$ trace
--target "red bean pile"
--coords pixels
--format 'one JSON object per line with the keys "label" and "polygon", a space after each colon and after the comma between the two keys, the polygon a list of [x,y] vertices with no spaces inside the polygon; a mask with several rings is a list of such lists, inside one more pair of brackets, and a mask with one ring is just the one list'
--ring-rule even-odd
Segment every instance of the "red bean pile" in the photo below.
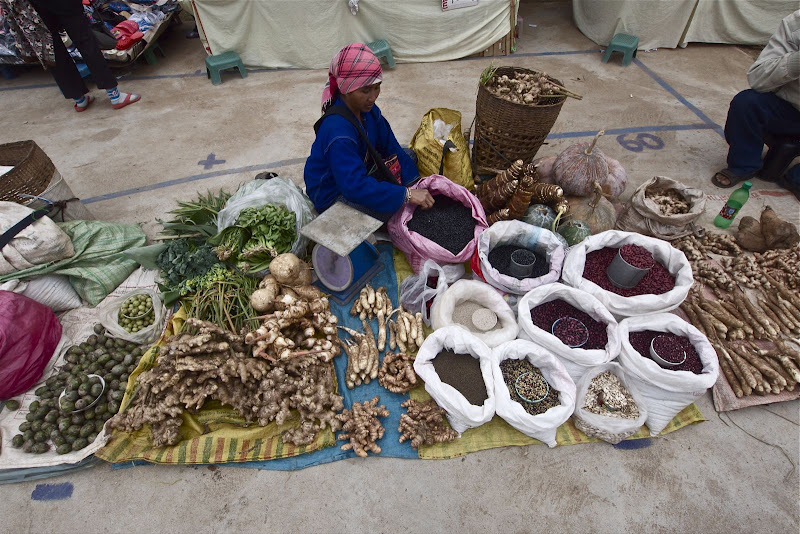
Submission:
{"label": "red bean pile", "polygon": [[661,295],[675,288],[675,279],[661,263],[656,261],[650,270],[635,287],[628,289],[618,288],[607,278],[606,269],[618,252],[617,248],[608,247],[587,253],[583,277],[599,286],[603,289],[627,297],[649,294]]}
{"label": "red bean pile", "polygon": [[671,333],[649,330],[630,332],[629,339],[631,346],[642,356],[652,360],[650,353],[650,345],[652,340],[657,336],[665,336],[664,345],[666,349],[657,351],[660,357],[667,361],[680,361],[683,357],[683,352],[686,351],[686,361],[680,365],[664,368],[668,370],[676,370],[689,371],[695,374],[701,374],[703,370],[703,365],[698,354],[688,338]]}
{"label": "red bean pile", "polygon": [[589,337],[586,343],[580,348],[585,349],[604,349],[608,342],[607,329],[607,324],[594,319],[588,314],[571,305],[567,302],[561,299],[555,299],[535,307],[530,310],[532,322],[537,327],[551,334],[553,324],[559,319],[563,317],[572,317],[584,323],[589,332]]}
{"label": "red bean pile", "polygon": [[486,387],[480,367],[480,361],[468,354],[459,354],[449,350],[442,350],[432,361],[433,366],[441,381],[450,385],[461,393],[471,405],[481,406],[488,397]]}
{"label": "red bean pile", "polygon": [[629,264],[634,267],[641,269],[649,269],[656,263],[651,252],[643,247],[633,244],[627,244],[620,248],[620,256]]}
{"label": "red bean pile", "polygon": [[587,340],[588,329],[580,321],[567,317],[556,322],[553,327],[553,334],[568,346],[578,348],[584,344]]}

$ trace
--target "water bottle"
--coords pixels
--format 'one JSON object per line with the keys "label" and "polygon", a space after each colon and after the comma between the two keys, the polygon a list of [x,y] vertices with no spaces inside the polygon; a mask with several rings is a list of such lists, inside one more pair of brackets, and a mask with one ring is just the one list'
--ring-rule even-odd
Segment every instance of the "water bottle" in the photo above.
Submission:
{"label": "water bottle", "polygon": [[749,198],[749,190],[752,186],[752,182],[745,181],[741,187],[732,193],[724,206],[714,220],[714,225],[724,229],[729,227],[740,210]]}

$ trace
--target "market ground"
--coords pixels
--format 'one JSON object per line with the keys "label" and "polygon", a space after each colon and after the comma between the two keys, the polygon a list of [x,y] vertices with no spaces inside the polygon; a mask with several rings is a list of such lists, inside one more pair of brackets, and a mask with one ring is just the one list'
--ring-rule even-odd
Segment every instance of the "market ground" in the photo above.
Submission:
{"label": "market ground", "polygon": [[[72,495],[64,500],[32,500],[37,482],[3,486],[0,502],[1,532],[121,532],[291,531],[330,532],[450,531],[527,532],[539,530],[746,532],[767,525],[774,532],[797,532],[800,513],[798,402],[747,409],[718,417],[708,394],[697,401],[708,421],[627,450],[602,443],[548,449],[543,446],[497,449],[445,461],[415,461],[375,458],[342,461],[293,473],[222,467],[144,467],[114,471],[108,464],[45,482],[68,484]],[[222,85],[212,87],[203,70],[204,53],[198,41],[184,39],[186,24],[161,40],[167,57],[154,66],[142,64],[120,81],[122,89],[143,94],[142,103],[114,112],[102,96],[87,113],[75,114],[44,71],[33,70],[12,81],[0,81],[0,143],[32,138],[47,152],[76,194],[99,219],[142,224],[151,238],[159,230],[154,220],[198,190],[235,187],[266,168],[301,182],[303,161],[309,152],[325,71],[253,71],[246,80],[227,74]],[[625,69],[617,59],[602,65],[599,49],[573,26],[568,2],[523,3],[524,30],[515,55],[498,59],[478,59],[435,64],[401,64],[385,73],[380,105],[402,143],[408,143],[427,109],[442,106],[462,111],[464,130],[473,120],[477,77],[490,62],[546,70],[586,98],[567,102],[541,155],[551,155],[605,127],[608,134],[599,147],[623,163],[630,179],[626,197],[642,182],[659,174],[705,189],[711,195],[703,222],[708,226],[727,193],[708,184],[712,172],[724,166],[726,147],[721,131],[731,97],[747,86],[745,72],[758,51],[733,46],[691,45],[687,49],[640,52],[635,63]],[[799,204],[772,185],[757,181],[745,214],[757,214],[767,201],[796,225],[800,219]]]}

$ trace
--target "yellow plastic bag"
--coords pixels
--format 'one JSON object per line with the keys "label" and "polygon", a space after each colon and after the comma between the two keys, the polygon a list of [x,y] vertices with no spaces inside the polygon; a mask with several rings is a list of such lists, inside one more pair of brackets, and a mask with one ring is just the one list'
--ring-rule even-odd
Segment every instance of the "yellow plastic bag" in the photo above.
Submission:
{"label": "yellow plastic bag", "polygon": [[[472,191],[474,187],[468,144],[464,137],[462,132],[460,112],[444,108],[433,108],[422,117],[421,124],[411,141],[411,147],[415,152],[418,158],[418,169],[421,176],[428,176],[433,174],[441,174],[458,184]],[[437,119],[452,127],[447,138],[455,145],[456,152],[446,151],[444,157],[444,170],[440,173],[440,166],[442,161],[443,145],[434,135],[434,124]]]}

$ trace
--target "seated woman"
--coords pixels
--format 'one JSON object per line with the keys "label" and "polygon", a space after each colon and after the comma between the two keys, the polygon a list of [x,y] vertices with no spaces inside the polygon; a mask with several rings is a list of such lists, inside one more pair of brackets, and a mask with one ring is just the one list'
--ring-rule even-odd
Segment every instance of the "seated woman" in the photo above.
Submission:
{"label": "seated woman", "polygon": [[378,59],[365,44],[355,43],[344,47],[332,60],[329,71],[329,78],[322,95],[322,117],[315,125],[316,137],[305,165],[304,176],[307,193],[319,213],[323,212],[337,201],[341,201],[365,213],[385,222],[408,201],[425,209],[430,208],[434,202],[427,190],[406,187],[419,178],[416,164],[398,143],[389,124],[375,103],[380,91],[382,72]]}

